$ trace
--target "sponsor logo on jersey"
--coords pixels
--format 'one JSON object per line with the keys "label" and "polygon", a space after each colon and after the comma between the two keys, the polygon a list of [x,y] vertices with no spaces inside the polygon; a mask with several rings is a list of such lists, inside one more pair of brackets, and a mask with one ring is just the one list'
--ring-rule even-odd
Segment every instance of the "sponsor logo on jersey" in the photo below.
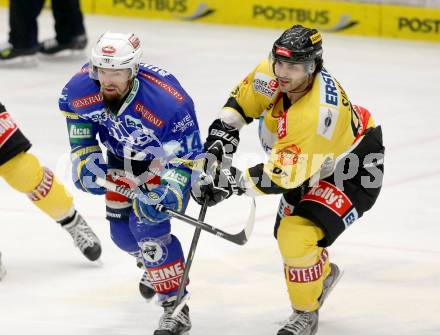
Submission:
{"label": "sponsor logo on jersey", "polygon": [[102,102],[103,100],[103,96],[99,93],[95,93],[95,94],[88,96],[79,98],[72,101],[72,106],[76,109],[81,109],[91,105],[97,104]]}
{"label": "sponsor logo on jersey", "polygon": [[66,102],[68,98],[67,91],[67,90],[65,87],[59,97],[60,102],[61,101]]}
{"label": "sponsor logo on jersey", "polygon": [[332,138],[334,133],[339,116],[339,112],[337,110],[326,107],[321,107],[320,109],[319,116],[317,134],[329,140]]}
{"label": "sponsor logo on jersey", "polygon": [[195,125],[195,123],[191,116],[188,113],[182,120],[173,123],[171,130],[172,133],[182,132],[182,133],[186,131],[188,128],[196,126]]}
{"label": "sponsor logo on jersey", "polygon": [[167,181],[169,180],[173,182],[178,184],[179,186],[184,187],[188,184],[188,181],[190,177],[188,173],[182,170],[178,170],[170,169],[163,175],[162,179]]}
{"label": "sponsor logo on jersey", "polygon": [[269,98],[273,98],[273,97],[276,93],[279,85],[277,81],[273,78],[263,73],[259,72],[257,72],[254,77],[253,84],[254,90],[258,93],[263,95]]}
{"label": "sponsor logo on jersey", "polygon": [[127,127],[131,127],[141,129],[143,128],[142,122],[138,119],[133,117],[130,115],[125,115],[125,123]]}
{"label": "sponsor logo on jersey", "polygon": [[146,63],[140,63],[140,67],[141,66],[147,69],[148,69],[153,72],[157,73],[163,77],[169,76],[171,74],[165,70],[158,67],[154,65],[144,64]]}
{"label": "sponsor logo on jersey", "polygon": [[284,138],[287,134],[287,113],[285,112],[278,118],[277,123],[277,134],[279,139],[280,139]]}
{"label": "sponsor logo on jersey", "polygon": [[344,216],[343,221],[345,225],[346,229],[347,228],[354,222],[359,218],[358,212],[357,212],[356,208],[353,207],[352,210],[351,210]]}
{"label": "sponsor logo on jersey", "polygon": [[47,168],[44,168],[44,171],[43,178],[40,183],[33,191],[27,194],[27,195],[31,201],[38,201],[46,197],[50,191],[52,187],[54,179],[54,175],[52,171]]}
{"label": "sponsor logo on jersey", "polygon": [[106,55],[113,55],[116,51],[116,49],[111,45],[107,45],[102,48],[102,53]]}
{"label": "sponsor logo on jersey", "polygon": [[162,294],[178,289],[184,272],[184,264],[182,260],[178,260],[159,267],[151,267],[146,269],[147,275],[148,280],[152,285],[155,291]]}
{"label": "sponsor logo on jersey", "polygon": [[282,218],[292,215],[294,207],[293,205],[289,204],[284,197],[281,197],[281,198],[278,210],[278,215]]}
{"label": "sponsor logo on jersey", "polygon": [[93,122],[100,123],[100,124],[104,123],[109,119],[109,115],[107,114],[106,109],[102,109],[100,110],[99,110],[88,113],[81,114],[81,117],[85,119],[90,120]]}
{"label": "sponsor logo on jersey", "polygon": [[140,75],[144,78],[153,83],[166,92],[176,99],[179,102],[183,102],[185,99],[183,95],[177,91],[174,87],[167,83],[149,74],[141,72]]}
{"label": "sponsor logo on jersey", "polygon": [[336,84],[331,75],[324,69],[322,69],[321,74],[320,81],[321,79],[321,103],[334,106],[339,108],[339,94],[337,89]]}
{"label": "sponsor logo on jersey", "polygon": [[159,128],[162,128],[164,124],[164,121],[152,112],[145,106],[141,103],[137,102],[134,109],[137,113],[141,114],[142,118],[146,120],[150,123]]}
{"label": "sponsor logo on jersey", "polygon": [[326,249],[323,249],[322,253],[321,253],[319,261],[313,265],[309,267],[296,267],[285,265],[285,276],[289,282],[300,283],[304,283],[313,282],[319,279],[323,274],[323,269],[324,265],[328,260],[328,253]]}
{"label": "sponsor logo on jersey", "polygon": [[168,250],[164,243],[159,239],[149,239],[151,240],[142,241],[141,247],[143,255],[144,260],[146,261],[149,266],[155,266],[162,265],[168,257]]}
{"label": "sponsor logo on jersey", "polygon": [[69,136],[71,141],[76,142],[79,140],[84,139],[88,139],[92,137],[92,126],[91,124],[87,124],[81,123],[83,124],[71,124],[69,127]]}
{"label": "sponsor logo on jersey", "polygon": [[7,112],[2,112],[4,113],[0,113],[0,147],[2,147],[11,136],[16,132],[18,128],[16,124],[10,116],[11,115]]}
{"label": "sponsor logo on jersey", "polygon": [[311,201],[316,202],[328,208],[340,217],[343,217],[346,212],[352,207],[352,203],[345,193],[343,192],[334,185],[325,181],[320,180],[318,184],[310,189],[301,201]]}
{"label": "sponsor logo on jersey", "polygon": [[261,116],[260,115],[259,122],[258,134],[259,136],[260,142],[266,154],[270,154],[271,151],[274,144],[277,140],[277,134],[271,132],[266,125],[264,120],[265,116],[265,115]]}
{"label": "sponsor logo on jersey", "polygon": [[276,151],[277,159],[278,162],[283,166],[291,166],[297,164],[299,157],[301,153],[301,149],[297,146],[294,144],[292,144],[288,146],[280,149]]}

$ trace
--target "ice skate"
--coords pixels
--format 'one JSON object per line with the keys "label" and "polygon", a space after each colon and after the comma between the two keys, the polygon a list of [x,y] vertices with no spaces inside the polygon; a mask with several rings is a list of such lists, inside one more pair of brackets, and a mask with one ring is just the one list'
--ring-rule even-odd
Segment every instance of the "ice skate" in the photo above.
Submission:
{"label": "ice skate", "polygon": [[19,66],[22,67],[33,67],[38,65],[37,52],[38,48],[21,49],[15,48],[9,43],[6,43],[0,46],[0,67],[9,67],[11,66],[15,68]]}
{"label": "ice skate", "polygon": [[144,271],[139,283],[139,290],[142,297],[149,301],[154,297],[156,293],[153,287],[148,279],[148,276],[146,271]]}
{"label": "ice skate", "polygon": [[324,281],[323,286],[323,292],[320,298],[319,299],[320,306],[321,308],[323,304],[326,299],[338,282],[342,276],[343,273],[336,264],[332,263],[330,263],[331,272],[328,276]]}
{"label": "ice skate", "polygon": [[289,318],[286,323],[277,333],[277,335],[312,335],[317,333],[318,327],[319,313],[318,311],[310,312],[303,312],[295,311]]}
{"label": "ice skate", "polygon": [[101,247],[100,242],[98,238],[80,214],[76,211],[74,218],[71,222],[66,224],[62,224],[62,226],[72,237],[76,246],[78,247],[85,257],[92,261],[96,260],[100,257],[101,253]]}
{"label": "ice skate", "polygon": [[164,312],[160,319],[158,329],[155,330],[154,335],[183,335],[187,334],[191,328],[191,323],[189,315],[189,307],[185,304],[183,308],[173,318],[173,314],[176,297],[172,297],[162,302],[162,307],[164,308]]}
{"label": "ice skate", "polygon": [[87,39],[86,35],[80,35],[72,38],[69,42],[65,43],[59,43],[57,39],[53,38],[45,40],[40,44],[40,48],[39,52],[45,55],[52,56],[56,55],[59,56],[68,55],[79,54],[86,48],[87,44]]}

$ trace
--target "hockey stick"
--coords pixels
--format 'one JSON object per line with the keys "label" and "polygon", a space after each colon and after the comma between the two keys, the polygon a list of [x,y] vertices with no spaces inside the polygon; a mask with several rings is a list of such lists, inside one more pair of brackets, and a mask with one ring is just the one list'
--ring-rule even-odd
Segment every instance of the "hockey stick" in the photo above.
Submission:
{"label": "hockey stick", "polygon": [[[176,317],[177,315],[185,305],[184,303],[181,304],[185,289],[187,280],[189,276],[189,271],[192,265],[192,262],[194,258],[195,252],[201,232],[201,228],[197,227],[195,230],[185,265],[184,272],[181,279],[178,291],[174,309],[172,316]],[[199,214],[198,221],[201,222],[204,220],[208,206],[208,199],[205,199],[204,204],[203,204]]]}
{"label": "hockey stick", "polygon": [[[253,230],[255,219],[255,214],[256,206],[255,201],[252,197],[252,206],[245,226],[238,234],[231,234],[189,216],[167,208],[161,204],[154,205],[156,210],[164,212],[170,216],[192,225],[226,240],[239,245],[244,245],[248,240]],[[121,194],[131,199],[139,199],[145,203],[148,203],[145,195],[138,189],[131,189],[121,185],[118,185],[102,178],[97,178],[96,183],[100,186],[105,188],[110,191]]]}

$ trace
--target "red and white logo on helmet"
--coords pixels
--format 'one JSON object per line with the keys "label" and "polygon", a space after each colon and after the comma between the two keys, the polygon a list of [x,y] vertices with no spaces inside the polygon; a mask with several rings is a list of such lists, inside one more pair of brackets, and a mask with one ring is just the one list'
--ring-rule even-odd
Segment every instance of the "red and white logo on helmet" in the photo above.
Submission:
{"label": "red and white logo on helmet", "polygon": [[286,57],[291,57],[293,53],[294,52],[290,50],[282,47],[277,47],[275,53],[278,55]]}
{"label": "red and white logo on helmet", "polygon": [[111,45],[107,45],[102,48],[102,53],[106,55],[111,55],[115,53],[116,51],[116,49]]}
{"label": "red and white logo on helmet", "polygon": [[136,35],[132,34],[132,35],[129,39],[129,41],[135,50],[136,49],[138,48],[140,44],[140,40],[139,39]]}

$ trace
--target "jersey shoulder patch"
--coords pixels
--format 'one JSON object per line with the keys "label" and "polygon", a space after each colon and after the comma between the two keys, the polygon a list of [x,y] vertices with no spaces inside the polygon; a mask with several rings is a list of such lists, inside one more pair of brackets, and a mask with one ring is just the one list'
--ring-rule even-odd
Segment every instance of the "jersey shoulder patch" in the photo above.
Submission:
{"label": "jersey shoulder patch", "polygon": [[339,116],[339,111],[333,108],[325,106],[321,106],[319,112],[318,126],[317,130],[317,134],[327,139],[327,140],[331,140],[334,134]]}
{"label": "jersey shoulder patch", "polygon": [[277,94],[279,85],[277,81],[272,77],[262,72],[256,72],[253,81],[253,87],[255,92],[262,95],[267,97],[267,98],[271,99]]}

